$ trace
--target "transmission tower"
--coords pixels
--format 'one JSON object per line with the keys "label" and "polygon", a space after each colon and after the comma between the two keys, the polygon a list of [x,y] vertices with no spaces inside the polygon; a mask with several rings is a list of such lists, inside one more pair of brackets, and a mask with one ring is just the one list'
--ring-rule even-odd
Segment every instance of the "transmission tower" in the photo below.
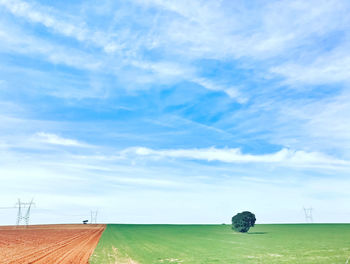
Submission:
{"label": "transmission tower", "polygon": [[304,206],[303,211],[304,209],[305,218],[306,222],[312,223],[313,222],[313,218],[312,213],[313,209],[312,207],[308,208],[305,208]]}
{"label": "transmission tower", "polygon": [[29,224],[30,213],[31,207],[35,205],[33,202],[33,198],[30,202],[21,202],[19,198],[18,201],[16,205],[17,208],[18,206],[18,211],[16,224],[17,226],[20,225],[20,224],[23,220],[26,226],[27,225]]}
{"label": "transmission tower", "polygon": [[91,211],[91,223],[90,221],[91,224],[95,223],[96,225],[97,221],[98,210],[94,211]]}

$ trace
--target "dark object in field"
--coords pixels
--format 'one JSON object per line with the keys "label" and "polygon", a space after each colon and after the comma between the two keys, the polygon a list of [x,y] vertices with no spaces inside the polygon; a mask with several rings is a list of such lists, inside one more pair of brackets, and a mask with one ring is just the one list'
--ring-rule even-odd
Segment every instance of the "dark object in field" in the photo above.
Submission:
{"label": "dark object in field", "polygon": [[83,220],[83,224],[87,224],[88,222],[88,220]]}
{"label": "dark object in field", "polygon": [[248,211],[244,211],[244,212],[236,214],[236,215],[232,217],[232,229],[236,230],[234,231],[245,233],[249,231],[250,227],[253,227],[255,223],[256,219],[254,214]]}

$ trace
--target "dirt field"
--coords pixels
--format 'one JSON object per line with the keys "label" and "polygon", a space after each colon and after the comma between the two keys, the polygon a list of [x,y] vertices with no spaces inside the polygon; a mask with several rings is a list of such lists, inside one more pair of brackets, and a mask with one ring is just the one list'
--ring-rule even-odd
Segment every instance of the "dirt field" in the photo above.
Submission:
{"label": "dirt field", "polygon": [[93,252],[106,225],[84,225],[43,225],[23,227],[18,227],[10,226],[0,227],[0,262],[3,264],[22,264],[27,263],[46,264],[48,263],[53,264],[58,263],[62,264],[71,263],[77,264],[82,263],[87,263],[90,256]]}

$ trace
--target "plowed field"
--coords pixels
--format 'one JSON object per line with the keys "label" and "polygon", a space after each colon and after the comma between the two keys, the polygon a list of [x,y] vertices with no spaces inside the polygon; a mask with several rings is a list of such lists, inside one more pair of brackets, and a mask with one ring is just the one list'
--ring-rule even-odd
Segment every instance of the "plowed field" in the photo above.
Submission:
{"label": "plowed field", "polygon": [[93,252],[99,240],[101,235],[105,228],[105,225],[84,225],[43,225],[23,227],[0,227],[0,264],[27,264],[31,263],[42,264],[64,264],[71,263],[78,264],[82,263],[87,264],[90,256]]}

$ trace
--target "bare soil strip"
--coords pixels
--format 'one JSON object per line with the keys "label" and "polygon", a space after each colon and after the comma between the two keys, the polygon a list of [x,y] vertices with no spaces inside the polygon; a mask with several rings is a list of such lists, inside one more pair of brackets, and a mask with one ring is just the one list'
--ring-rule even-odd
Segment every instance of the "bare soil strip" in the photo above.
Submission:
{"label": "bare soil strip", "polygon": [[91,225],[43,225],[23,227],[16,227],[12,226],[0,227],[0,259],[2,264],[27,264],[31,263],[40,264],[48,263],[53,264],[66,264],[70,263],[79,264],[86,264],[94,250],[105,228],[105,225]]}

